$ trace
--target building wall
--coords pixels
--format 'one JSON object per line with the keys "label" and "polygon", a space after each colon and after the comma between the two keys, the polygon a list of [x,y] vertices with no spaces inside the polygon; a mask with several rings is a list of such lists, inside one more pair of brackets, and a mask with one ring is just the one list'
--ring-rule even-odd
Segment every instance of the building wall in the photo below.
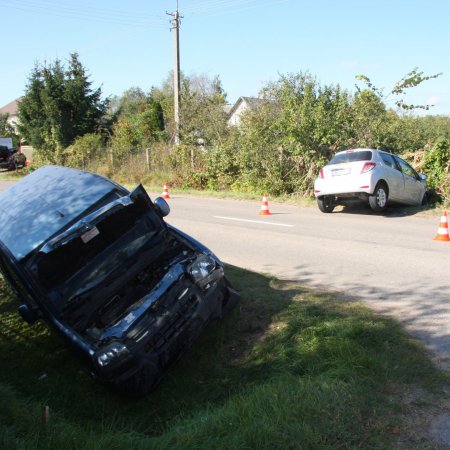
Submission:
{"label": "building wall", "polygon": [[240,125],[240,118],[241,116],[245,111],[249,109],[249,106],[247,102],[243,101],[241,101],[241,102],[236,109],[230,118],[229,117],[228,124],[230,126],[236,126]]}

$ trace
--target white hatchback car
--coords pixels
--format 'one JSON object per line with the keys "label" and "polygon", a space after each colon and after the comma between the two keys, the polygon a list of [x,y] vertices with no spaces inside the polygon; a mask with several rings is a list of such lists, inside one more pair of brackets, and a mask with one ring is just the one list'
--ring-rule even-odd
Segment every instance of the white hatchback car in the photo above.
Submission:
{"label": "white hatchback car", "polygon": [[426,176],[418,173],[403,159],[390,153],[379,150],[369,149],[353,149],[336,153],[326,166],[321,169],[314,185],[314,192],[320,211],[327,213],[331,213],[336,205],[344,203],[346,199],[355,198],[368,201],[371,208],[375,211],[380,211],[384,210],[388,202],[392,202],[410,205],[420,205],[426,203],[427,198],[426,187]]}

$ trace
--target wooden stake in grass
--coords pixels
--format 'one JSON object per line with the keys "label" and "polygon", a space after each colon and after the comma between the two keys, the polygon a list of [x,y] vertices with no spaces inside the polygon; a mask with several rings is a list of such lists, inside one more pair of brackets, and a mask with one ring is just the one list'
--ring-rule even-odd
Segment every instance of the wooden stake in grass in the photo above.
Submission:
{"label": "wooden stake in grass", "polygon": [[43,409],[42,420],[44,424],[47,424],[49,419],[49,407],[47,404]]}

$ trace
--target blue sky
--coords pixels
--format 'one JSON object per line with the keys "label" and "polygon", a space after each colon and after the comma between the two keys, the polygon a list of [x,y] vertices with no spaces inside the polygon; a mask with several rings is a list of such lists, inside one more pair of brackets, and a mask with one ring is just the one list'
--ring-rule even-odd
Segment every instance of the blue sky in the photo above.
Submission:
{"label": "blue sky", "polygon": [[[427,74],[443,73],[439,78],[428,81],[408,94],[406,101],[413,103],[435,103],[432,113],[450,115],[450,0],[444,0],[219,0],[179,0],[179,10],[183,17],[180,33],[181,67],[184,73],[213,76],[219,75],[231,104],[240,96],[256,96],[265,83],[276,80],[282,74],[308,71],[323,84],[338,84],[353,92],[356,74],[365,74],[379,87],[384,87],[386,91],[416,66]],[[82,63],[87,68],[95,87],[101,86],[104,96],[119,95],[128,88],[136,86],[147,92],[153,86],[159,86],[173,68],[173,35],[166,12],[174,12],[177,0],[0,0],[0,16],[2,33],[1,58],[0,107],[23,94],[28,77],[35,63],[67,58],[71,52],[78,52]]]}

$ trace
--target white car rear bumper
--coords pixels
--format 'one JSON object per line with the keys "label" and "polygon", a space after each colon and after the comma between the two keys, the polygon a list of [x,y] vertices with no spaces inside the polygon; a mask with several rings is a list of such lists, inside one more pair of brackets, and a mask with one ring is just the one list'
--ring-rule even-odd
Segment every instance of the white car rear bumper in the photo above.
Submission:
{"label": "white car rear bumper", "polygon": [[357,179],[350,177],[334,177],[329,180],[321,178],[316,179],[314,187],[314,193],[315,197],[327,195],[333,195],[348,194],[346,196],[353,193],[358,194],[373,194],[377,182],[371,174],[368,174],[364,176],[358,176]]}

